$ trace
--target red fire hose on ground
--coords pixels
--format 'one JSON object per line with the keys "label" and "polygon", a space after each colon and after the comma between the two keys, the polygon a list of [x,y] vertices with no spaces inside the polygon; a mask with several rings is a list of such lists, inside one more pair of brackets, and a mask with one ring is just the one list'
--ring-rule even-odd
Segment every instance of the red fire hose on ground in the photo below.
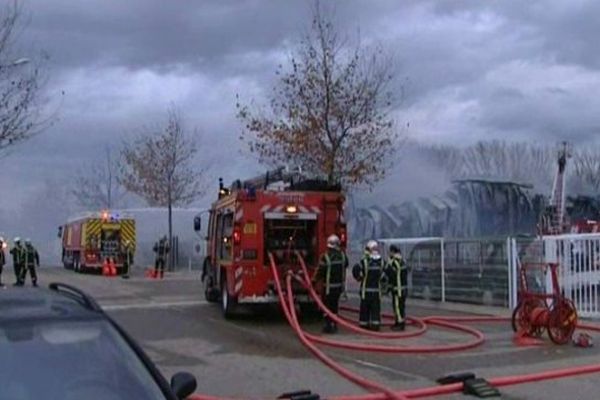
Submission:
{"label": "red fire hose on ground", "polygon": [[[329,397],[333,400],[365,400],[410,399],[429,397],[462,392],[463,383],[457,383],[403,391],[394,391],[379,384],[366,379],[344,368],[320,350],[314,343],[340,348],[362,351],[369,351],[389,353],[425,353],[458,351],[472,348],[481,344],[484,340],[484,335],[478,330],[458,324],[462,323],[493,322],[510,321],[507,317],[471,316],[434,316],[410,321],[418,328],[413,332],[399,333],[386,333],[367,331],[334,314],[326,308],[308,280],[308,272],[302,258],[298,255],[304,279],[287,272],[285,293],[274,258],[270,257],[271,266],[281,307],[286,318],[301,342],[323,363],[345,378],[363,388],[377,393]],[[340,325],[354,332],[383,339],[395,339],[413,337],[425,333],[427,324],[471,334],[475,339],[462,344],[443,346],[412,346],[400,347],[342,342],[307,333],[302,330],[296,314],[292,286],[292,278],[300,281],[306,288],[321,310]],[[535,382],[600,372],[600,363],[559,369],[528,374],[491,378],[486,379],[493,385],[499,387]],[[600,327],[587,324],[578,324],[578,329],[600,332]],[[224,400],[224,398],[200,395],[194,395],[191,400]],[[356,308],[340,307],[345,311],[356,312]],[[385,313],[384,317],[391,317]]]}

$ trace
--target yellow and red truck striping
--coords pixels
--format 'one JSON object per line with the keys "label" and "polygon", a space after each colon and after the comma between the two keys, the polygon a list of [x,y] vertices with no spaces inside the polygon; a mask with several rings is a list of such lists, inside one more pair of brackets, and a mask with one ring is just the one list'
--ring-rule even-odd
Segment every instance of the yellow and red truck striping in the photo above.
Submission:
{"label": "yellow and red truck striping", "polygon": [[87,244],[90,237],[100,237],[103,229],[115,229],[120,230],[121,235],[121,239],[123,242],[128,241],[134,250],[135,248],[136,237],[135,222],[133,219],[122,219],[118,221],[106,221],[100,218],[92,218],[83,223],[82,234],[82,243]]}

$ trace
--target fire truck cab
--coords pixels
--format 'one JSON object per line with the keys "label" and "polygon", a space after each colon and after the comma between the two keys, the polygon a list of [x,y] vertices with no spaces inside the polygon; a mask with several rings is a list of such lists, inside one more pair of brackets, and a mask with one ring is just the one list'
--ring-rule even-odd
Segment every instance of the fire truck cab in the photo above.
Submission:
{"label": "fire truck cab", "polygon": [[[268,253],[273,256],[280,271],[298,267],[295,258],[296,251],[300,252],[311,274],[315,271],[321,254],[326,251],[326,238],[332,234],[338,234],[345,248],[347,240],[344,207],[345,198],[339,187],[328,185],[324,181],[294,179],[279,169],[264,176],[243,182],[237,181],[229,188],[225,188],[220,178],[218,200],[212,204],[209,214],[207,233],[207,255],[204,261],[202,277],[206,300],[213,302],[221,301],[222,310],[225,317],[231,316],[237,304],[247,304],[274,303],[278,301]],[[297,298],[301,306],[311,306],[311,301],[303,289],[297,288]],[[201,229],[200,215],[194,221],[196,232]]]}

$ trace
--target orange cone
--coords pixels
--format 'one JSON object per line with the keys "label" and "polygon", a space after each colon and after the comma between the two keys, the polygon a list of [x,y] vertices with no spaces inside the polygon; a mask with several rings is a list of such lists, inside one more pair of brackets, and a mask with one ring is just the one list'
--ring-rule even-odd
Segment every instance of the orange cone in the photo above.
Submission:
{"label": "orange cone", "polygon": [[113,277],[117,275],[117,271],[115,263],[113,259],[110,259],[109,262],[110,276],[114,276]]}
{"label": "orange cone", "polygon": [[104,276],[108,276],[110,273],[108,262],[109,261],[105,259],[102,265],[102,275]]}

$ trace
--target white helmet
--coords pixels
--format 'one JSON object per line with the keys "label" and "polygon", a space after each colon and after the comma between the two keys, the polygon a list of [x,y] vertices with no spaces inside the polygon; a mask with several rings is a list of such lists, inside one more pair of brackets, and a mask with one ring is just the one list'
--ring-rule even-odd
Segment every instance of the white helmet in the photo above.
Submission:
{"label": "white helmet", "polygon": [[14,240],[15,243],[19,243],[21,240],[21,238],[19,237],[15,237]]}
{"label": "white helmet", "polygon": [[378,242],[374,240],[370,240],[367,244],[367,249],[371,252],[378,252],[379,250],[379,246]]}
{"label": "white helmet", "polygon": [[337,235],[333,234],[334,235],[330,235],[327,239],[327,247],[336,249],[340,247],[341,241],[340,243],[340,239]]}
{"label": "white helmet", "polygon": [[26,244],[31,244],[31,239],[30,238],[26,238],[25,241]]}

